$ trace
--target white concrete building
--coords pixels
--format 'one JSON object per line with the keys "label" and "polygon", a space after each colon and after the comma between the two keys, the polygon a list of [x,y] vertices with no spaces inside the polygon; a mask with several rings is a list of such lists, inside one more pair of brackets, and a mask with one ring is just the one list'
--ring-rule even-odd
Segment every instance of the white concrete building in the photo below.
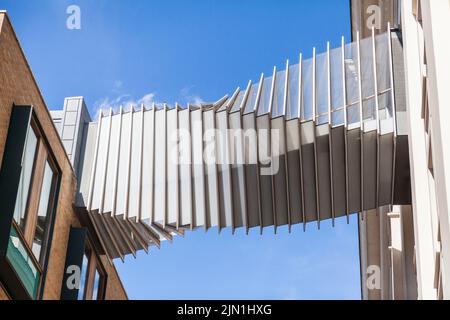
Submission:
{"label": "white concrete building", "polygon": [[[410,175],[411,183],[411,205],[401,205],[378,210],[378,215],[364,211],[360,216],[360,234],[362,289],[363,298],[370,299],[450,299],[450,235],[449,212],[450,190],[450,127],[447,122],[450,115],[450,40],[450,2],[446,0],[428,0],[368,1],[351,1],[352,9],[352,26],[354,31],[358,30],[367,35],[370,31],[369,27],[376,21],[381,27],[390,21],[401,39],[403,66],[396,65],[395,86],[404,86],[405,108],[405,127],[408,137]],[[382,279],[378,283],[374,281],[376,274]],[[396,87],[397,94],[401,90]]]}

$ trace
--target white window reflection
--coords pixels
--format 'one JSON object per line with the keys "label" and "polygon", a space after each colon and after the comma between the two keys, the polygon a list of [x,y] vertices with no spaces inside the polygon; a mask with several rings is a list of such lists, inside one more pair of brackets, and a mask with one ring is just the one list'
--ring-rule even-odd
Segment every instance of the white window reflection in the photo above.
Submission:
{"label": "white window reflection", "polygon": [[94,284],[93,289],[93,300],[99,300],[100,297],[99,296],[100,277],[98,270],[95,270]]}
{"label": "white window reflection", "polygon": [[89,260],[86,254],[84,254],[83,257],[82,267],[80,281],[80,285],[78,293],[78,300],[83,300],[85,295],[85,291],[87,276],[87,272],[88,268]]}
{"label": "white window reflection", "polygon": [[35,156],[37,147],[37,143],[38,139],[32,128],[29,128],[26,141],[22,166],[22,170],[20,178],[19,187],[17,195],[15,208],[14,213],[14,219],[19,226],[24,232],[26,220],[26,211],[31,179],[32,175]]}
{"label": "white window reflection", "polygon": [[37,259],[40,259],[40,255],[42,250],[42,246],[45,241],[47,226],[48,226],[49,208],[50,199],[52,188],[54,173],[50,165],[47,160],[45,167],[40,197],[36,225],[34,240],[32,249],[34,254]]}

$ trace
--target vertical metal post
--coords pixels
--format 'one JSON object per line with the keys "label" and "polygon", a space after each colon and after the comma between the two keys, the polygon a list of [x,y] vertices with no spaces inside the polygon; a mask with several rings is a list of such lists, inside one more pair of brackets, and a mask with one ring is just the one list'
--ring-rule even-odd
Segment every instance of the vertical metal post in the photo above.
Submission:
{"label": "vertical metal post", "polygon": [[[302,117],[304,117],[303,102],[303,87],[302,83],[303,65],[303,61],[302,52],[299,55],[299,84],[298,91],[299,89],[298,98],[298,106],[297,115],[299,123],[299,132],[300,142],[299,153],[300,165],[299,163],[300,171],[300,179],[302,198],[302,211],[303,231],[306,231],[306,225],[305,204],[304,182],[303,167],[301,137],[301,125]],[[302,112],[303,109],[303,114]]]}
{"label": "vertical metal post", "polygon": [[327,42],[327,84],[328,116],[329,138],[329,155],[330,177],[330,188],[331,204],[332,222],[332,226],[335,227],[335,221],[334,198],[334,175],[333,168],[332,135],[332,104],[331,81],[331,65],[330,48],[330,44],[331,43]]}
{"label": "vertical metal post", "polygon": [[313,55],[312,59],[313,63],[312,70],[313,68],[312,75],[312,113],[313,121],[315,124],[317,120],[316,109],[316,49],[314,46],[313,51]]}
{"label": "vertical metal post", "polygon": [[277,72],[276,65],[273,70],[273,74],[271,88],[269,103],[268,114],[271,115],[272,113],[273,104],[275,91],[276,81],[276,76]]}
{"label": "vertical metal post", "polygon": [[262,93],[264,82],[264,74],[262,73],[260,77],[260,80],[257,94],[255,104],[253,107],[253,112],[254,112],[256,116],[259,110],[259,107]]}
{"label": "vertical metal post", "polygon": [[284,95],[283,104],[283,110],[282,112],[283,116],[286,116],[288,100],[289,90],[289,60],[286,61],[285,81]]}
{"label": "vertical metal post", "polygon": [[[289,192],[290,194],[289,181],[288,163],[287,144],[287,139],[286,128],[284,124],[284,135],[283,140],[284,138],[285,164],[285,175],[286,179],[285,180],[287,193],[286,197],[287,205],[287,209],[289,232],[290,234],[292,227],[292,222],[290,202],[290,197]],[[283,105],[283,110],[282,114],[284,119],[283,120],[284,122],[287,121],[286,117],[286,113],[289,95],[289,79],[290,75],[289,68],[289,60],[286,61],[285,82],[284,94]]]}
{"label": "vertical metal post", "polygon": [[376,124],[377,134],[377,161],[376,168],[377,172],[376,183],[376,202],[378,207],[379,199],[379,186],[380,164],[380,145],[379,141],[380,129],[379,110],[378,91],[378,87],[377,78],[378,80],[377,71],[376,51],[375,30],[372,26],[372,52],[373,74],[374,87],[375,111]]}
{"label": "vertical metal post", "polygon": [[330,44],[331,43],[327,42],[327,90],[328,110],[328,123],[331,128],[332,124],[332,115],[331,117],[332,111],[332,102],[331,83],[331,65],[330,48]]}
{"label": "vertical metal post", "polygon": [[[302,104],[303,98],[302,78],[302,68],[303,62],[302,53],[300,53],[299,56],[299,77],[298,96],[298,104],[297,117],[299,120],[300,122],[302,119],[302,114],[303,102]],[[303,114],[304,116],[304,111]]]}
{"label": "vertical metal post", "polygon": [[346,212],[347,224],[351,223],[350,222],[349,202],[348,195],[349,191],[348,184],[348,151],[347,128],[348,124],[347,115],[347,87],[346,78],[345,55],[345,40],[344,35],[341,40],[341,61],[342,73],[343,93],[342,91],[343,97],[343,102],[344,122],[344,126],[345,130],[344,134],[345,162],[345,166],[346,174],[345,172],[346,204]]}
{"label": "vertical metal post", "polygon": [[248,99],[251,89],[252,85],[252,81],[250,80],[248,83],[246,90],[244,94],[244,96],[239,107],[239,111],[242,115],[244,113],[245,109]]}
{"label": "vertical metal post", "polygon": [[315,162],[314,160],[315,166],[315,192],[316,190],[315,199],[316,197],[317,223],[318,229],[320,230],[321,221],[320,210],[319,188],[318,177],[318,165],[317,161],[318,157],[317,151],[316,134],[316,123],[318,118],[316,105],[317,101],[317,95],[316,97],[317,92],[316,77],[316,49],[314,46],[313,51],[313,62],[312,85],[312,108],[314,135],[313,133],[314,139],[314,152]]}
{"label": "vertical metal post", "polygon": [[358,80],[359,102],[360,124],[360,139],[361,143],[360,147],[361,149],[360,156],[361,168],[360,179],[361,187],[360,185],[361,191],[361,211],[365,210],[364,209],[364,194],[363,190],[364,186],[364,166],[363,155],[364,151],[363,136],[364,129],[363,112],[362,81],[361,62],[360,37],[360,34],[358,30],[357,35],[357,48],[358,70]]}
{"label": "vertical metal post", "polygon": [[387,32],[388,42],[389,72],[390,78],[391,96],[392,110],[393,132],[393,161],[393,169],[392,188],[391,203],[394,203],[394,193],[395,181],[394,179],[395,175],[396,157],[397,135],[396,112],[396,106],[395,95],[394,84],[393,61],[392,40],[390,23],[388,23]]}

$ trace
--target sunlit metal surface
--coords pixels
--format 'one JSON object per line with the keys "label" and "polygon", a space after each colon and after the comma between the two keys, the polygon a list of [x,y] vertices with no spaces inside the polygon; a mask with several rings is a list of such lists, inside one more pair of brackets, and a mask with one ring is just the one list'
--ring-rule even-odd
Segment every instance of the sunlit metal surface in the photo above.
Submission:
{"label": "sunlit metal surface", "polygon": [[231,228],[233,232],[238,228],[263,230],[271,227],[303,225],[333,219],[382,206],[393,204],[393,190],[396,132],[390,37],[390,32],[348,44],[342,43],[341,47],[317,54],[315,48],[311,59],[303,60],[302,55],[297,63],[286,63],[286,69],[279,71],[275,68],[271,77],[261,76],[258,83],[249,82],[244,90],[237,89],[231,97],[226,96],[213,104],[181,106],[155,105],[101,114],[98,123],[89,127],[90,151],[85,159],[89,184],[80,190],[93,224],[98,230],[110,258],[124,257],[155,245],[159,247],[161,240],[172,240],[174,234],[182,235],[186,229]]}

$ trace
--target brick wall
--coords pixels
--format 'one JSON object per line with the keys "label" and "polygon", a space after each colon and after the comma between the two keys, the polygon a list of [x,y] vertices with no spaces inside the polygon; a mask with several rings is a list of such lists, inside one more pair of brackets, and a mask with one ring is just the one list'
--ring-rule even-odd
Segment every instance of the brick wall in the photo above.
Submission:
{"label": "brick wall", "polygon": [[[44,299],[59,299],[64,268],[68,238],[71,225],[79,227],[79,222],[75,214],[73,207],[76,189],[76,180],[73,170],[47,108],[24,55],[7,15],[0,12],[0,165],[2,161],[11,111],[13,104],[20,105],[32,105],[37,118],[43,129],[50,148],[53,152],[56,160],[62,171],[62,179],[52,244],[44,293]],[[106,257],[102,257],[102,261],[107,272],[108,278],[106,297],[110,299],[127,299],[126,294],[114,267],[107,262]],[[2,299],[2,294],[0,289],[0,299]]]}
{"label": "brick wall", "polygon": [[3,288],[0,283],[0,301],[3,300],[10,300],[10,299],[4,288]]}

